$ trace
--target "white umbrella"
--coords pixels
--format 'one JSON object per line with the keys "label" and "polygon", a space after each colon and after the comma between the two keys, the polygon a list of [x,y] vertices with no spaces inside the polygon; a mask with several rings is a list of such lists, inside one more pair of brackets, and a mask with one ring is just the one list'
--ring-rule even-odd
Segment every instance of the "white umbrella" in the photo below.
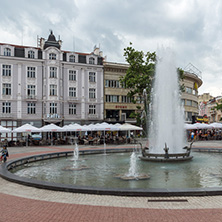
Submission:
{"label": "white umbrella", "polygon": [[87,127],[83,126],[79,124],[75,123],[76,124],[69,124],[67,127],[68,130],[71,131],[75,131],[73,132],[80,131],[87,131],[88,130]]}
{"label": "white umbrella", "polygon": [[64,129],[63,128],[56,125],[52,123],[48,125],[46,125],[44,126],[39,129],[43,132],[63,132],[66,130]]}
{"label": "white umbrella", "polygon": [[193,124],[195,126],[199,129],[212,129],[213,127],[207,124],[203,123],[197,123]]}
{"label": "white umbrella", "polygon": [[215,123],[211,123],[210,126],[214,127],[212,128],[217,128],[218,129],[222,128],[222,124],[221,123],[213,122]]}
{"label": "white umbrella", "polygon": [[11,131],[11,129],[6,128],[2,126],[0,126],[0,133],[10,133]]}
{"label": "white umbrella", "polygon": [[24,133],[27,132],[25,133],[34,132],[41,132],[41,130],[40,129],[29,124],[25,124],[13,130],[14,133]]}
{"label": "white umbrella", "polygon": [[120,132],[121,131],[125,131],[138,130],[143,130],[143,128],[130,124],[126,123],[125,123],[120,126],[119,127]]}
{"label": "white umbrella", "polygon": [[189,124],[185,123],[184,128],[187,130],[197,129],[197,126],[194,126],[194,124]]}
{"label": "white umbrella", "polygon": [[97,124],[96,123],[93,129],[93,131],[118,131],[119,129],[120,128],[112,124],[109,124],[105,122]]}

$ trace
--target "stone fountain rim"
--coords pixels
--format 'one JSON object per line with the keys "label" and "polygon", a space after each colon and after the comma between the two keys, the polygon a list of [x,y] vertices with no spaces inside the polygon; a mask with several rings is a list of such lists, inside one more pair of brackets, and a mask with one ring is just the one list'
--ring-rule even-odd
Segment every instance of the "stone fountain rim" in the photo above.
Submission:
{"label": "stone fountain rim", "polygon": [[[73,151],[69,151],[65,152],[61,152],[42,154],[41,155],[29,156],[10,161],[2,164],[0,168],[0,176],[6,180],[20,184],[37,188],[58,191],[77,193],[90,194],[106,195],[125,196],[142,196],[146,197],[169,196],[203,196],[222,195],[222,187],[204,188],[197,188],[175,189],[166,188],[159,189],[161,188],[155,189],[156,188],[148,189],[126,189],[106,188],[102,188],[87,186],[78,186],[47,182],[38,180],[21,177],[15,175],[9,171],[11,167],[15,164],[23,162],[23,164],[29,163],[31,159],[32,160],[37,159],[36,161],[67,156],[73,155]],[[102,149],[100,150],[80,151],[80,154],[97,154],[102,153],[105,151]],[[132,151],[132,148],[128,148],[126,149],[121,149],[117,150],[113,149],[107,149],[107,152],[115,153],[118,152],[128,152]]]}

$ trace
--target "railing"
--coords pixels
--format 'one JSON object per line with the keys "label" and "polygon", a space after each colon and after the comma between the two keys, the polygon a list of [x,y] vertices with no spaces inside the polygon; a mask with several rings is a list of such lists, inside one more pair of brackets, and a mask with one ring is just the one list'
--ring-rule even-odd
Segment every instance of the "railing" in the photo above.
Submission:
{"label": "railing", "polygon": [[50,121],[58,120],[62,120],[64,117],[58,114],[46,114],[43,116],[44,120],[50,120],[48,121],[52,120]]}
{"label": "railing", "polygon": [[0,118],[12,118],[13,115],[10,113],[0,113]]}

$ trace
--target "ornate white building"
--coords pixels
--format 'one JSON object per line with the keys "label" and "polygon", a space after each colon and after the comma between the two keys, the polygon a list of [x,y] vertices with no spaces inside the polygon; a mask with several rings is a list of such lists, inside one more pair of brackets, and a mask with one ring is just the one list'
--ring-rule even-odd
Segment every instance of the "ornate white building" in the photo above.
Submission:
{"label": "ornate white building", "polygon": [[[80,123],[99,122],[103,120],[104,112],[103,67],[103,58],[97,48],[91,53],[79,53],[61,50],[62,40],[57,41],[51,30],[51,32],[46,42],[42,37],[39,43],[39,47],[31,47],[0,43],[0,125],[8,127],[12,129],[26,123],[33,123],[33,125],[39,127],[52,122],[62,126],[74,122]],[[8,138],[13,137],[9,133]]]}

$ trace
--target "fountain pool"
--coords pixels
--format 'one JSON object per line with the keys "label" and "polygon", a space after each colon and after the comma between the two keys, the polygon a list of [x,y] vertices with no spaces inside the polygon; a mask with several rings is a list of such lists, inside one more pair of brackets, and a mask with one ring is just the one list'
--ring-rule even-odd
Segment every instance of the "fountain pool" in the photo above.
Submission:
{"label": "fountain pool", "polygon": [[89,168],[81,171],[63,171],[64,166],[72,166],[72,157],[64,158],[59,158],[35,162],[14,168],[10,171],[14,174],[20,177],[46,182],[82,187],[90,187],[98,189],[128,189],[132,191],[135,189],[149,190],[150,189],[197,189],[222,187],[222,154],[206,153],[200,153],[192,153],[195,157],[193,161],[176,163],[166,163],[146,162],[137,160],[137,171],[142,174],[148,174],[151,178],[147,180],[131,180],[127,181],[116,178],[116,174],[127,174],[129,171],[130,165],[129,161],[131,153],[113,153],[109,155],[98,154],[92,155],[80,155],[79,159]]}

